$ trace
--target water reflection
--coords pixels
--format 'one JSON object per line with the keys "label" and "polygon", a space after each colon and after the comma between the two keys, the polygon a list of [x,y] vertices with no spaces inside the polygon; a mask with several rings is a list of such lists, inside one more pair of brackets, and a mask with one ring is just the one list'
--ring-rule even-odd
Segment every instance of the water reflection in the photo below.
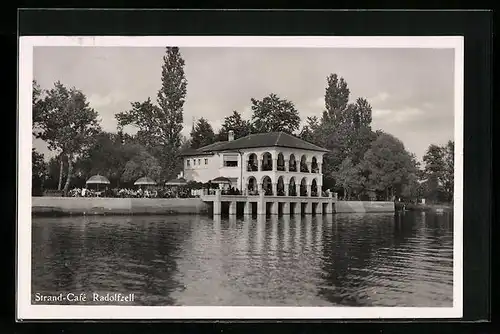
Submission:
{"label": "water reflection", "polygon": [[344,214],[302,217],[286,216],[230,218],[182,217],[115,217],[41,218],[33,220],[33,267],[32,290],[38,292],[75,291],[104,291],[136,294],[138,305],[286,305],[311,306],[334,305],[359,306],[452,306],[453,237],[453,217],[448,214],[439,215],[406,212],[391,214]]}

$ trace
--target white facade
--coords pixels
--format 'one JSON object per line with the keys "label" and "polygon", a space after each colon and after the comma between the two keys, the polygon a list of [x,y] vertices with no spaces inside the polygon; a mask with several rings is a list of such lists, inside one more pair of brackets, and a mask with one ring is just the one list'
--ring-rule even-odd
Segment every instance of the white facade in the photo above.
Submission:
{"label": "white facade", "polygon": [[[243,192],[253,193],[263,191],[270,194],[291,196],[298,195],[301,191],[303,196],[320,196],[323,180],[322,167],[324,152],[277,147],[268,147],[243,149],[236,151],[216,152],[212,155],[188,156],[184,157],[184,177],[189,181],[196,181],[205,183],[217,177],[224,177],[236,180],[232,186]],[[308,170],[300,171],[300,165]],[[292,170],[295,162],[296,170]]]}

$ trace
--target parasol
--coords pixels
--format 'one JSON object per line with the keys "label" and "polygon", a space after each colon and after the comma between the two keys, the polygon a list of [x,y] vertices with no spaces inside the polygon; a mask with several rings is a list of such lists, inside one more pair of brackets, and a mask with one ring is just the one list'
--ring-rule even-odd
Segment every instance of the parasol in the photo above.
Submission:
{"label": "parasol", "polygon": [[138,186],[145,185],[156,185],[156,182],[152,179],[148,177],[141,177],[133,184],[136,185],[140,185]]}
{"label": "parasol", "polygon": [[99,185],[102,184],[109,185],[110,183],[110,181],[104,176],[98,174],[91,177],[86,181],[86,185],[95,184],[97,185],[97,190],[99,189]]}
{"label": "parasol", "polygon": [[176,178],[169,181],[165,183],[165,185],[174,186],[181,186],[187,184],[187,180],[182,177],[178,178]]}
{"label": "parasol", "polygon": [[230,184],[232,183],[230,179],[225,177],[218,177],[216,178],[212,180],[211,179],[211,183],[220,184]]}

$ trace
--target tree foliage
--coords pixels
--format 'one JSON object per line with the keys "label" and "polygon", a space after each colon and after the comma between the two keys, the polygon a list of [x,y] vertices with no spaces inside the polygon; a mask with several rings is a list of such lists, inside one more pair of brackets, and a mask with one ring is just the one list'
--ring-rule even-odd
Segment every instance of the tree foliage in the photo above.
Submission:
{"label": "tree foliage", "polygon": [[200,118],[193,127],[191,133],[191,148],[195,149],[214,143],[216,139],[213,129],[206,119]]}
{"label": "tree foliage", "polygon": [[176,173],[179,167],[179,159],[178,155],[181,144],[181,133],[183,126],[183,109],[187,88],[187,81],[184,71],[185,62],[182,57],[178,47],[167,47],[166,52],[163,58],[162,73],[161,77],[162,85],[157,95],[157,105],[153,104],[150,98],[143,102],[133,102],[130,110],[116,114],[118,122],[119,129],[127,125],[135,125],[138,129],[137,137],[160,162],[163,167],[162,177],[165,179]]}
{"label": "tree foliage", "polygon": [[354,167],[360,163],[376,136],[371,129],[372,115],[372,107],[365,98],[357,98],[355,103],[349,103],[350,93],[347,83],[344,79],[336,74],[330,74],[327,78],[327,86],[325,90],[325,108],[316,131],[311,131],[313,135],[305,133],[312,142],[326,148],[330,151],[324,156],[323,171],[324,169],[324,185],[333,186],[336,182],[336,176],[341,175],[340,169],[343,162],[349,158]]}
{"label": "tree foliage", "polygon": [[143,176],[147,176],[157,180],[161,173],[161,167],[159,163],[138,140],[128,135],[103,132],[96,136],[95,142],[79,160],[76,165],[77,171],[87,178],[92,175],[99,174],[105,176],[110,180],[111,186],[133,186],[133,182]]}
{"label": "tree foliage", "polygon": [[362,181],[361,177],[360,166],[354,164],[350,157],[346,157],[342,162],[338,169],[335,173],[335,177],[338,185],[342,187],[344,193],[344,197],[349,200],[351,198],[351,194],[355,191],[359,191],[362,186]]}
{"label": "tree foliage", "polygon": [[228,140],[228,131],[232,130],[234,133],[234,138],[236,139],[247,136],[255,131],[253,127],[251,122],[242,118],[241,114],[236,111],[233,111],[232,115],[225,117],[220,130],[219,131],[217,136],[219,141],[224,141]]}
{"label": "tree foliage", "polygon": [[443,186],[447,197],[448,202],[453,202],[454,186],[454,141],[449,140],[443,148],[443,159],[444,165],[442,179]]}
{"label": "tree foliage", "polygon": [[423,158],[424,164],[423,177],[425,178],[426,196],[430,201],[442,201],[453,202],[454,183],[454,141],[448,141],[445,145],[441,146],[432,143],[428,148]]}
{"label": "tree foliage", "polygon": [[32,169],[31,167],[32,174],[32,195],[36,196],[40,196],[43,192],[43,187],[44,181],[46,177],[47,171],[47,166],[44,160],[44,155],[36,151],[36,149],[32,148]]}
{"label": "tree foliage", "polygon": [[316,144],[317,144],[318,140],[317,136],[320,129],[320,124],[317,116],[308,116],[306,119],[306,123],[301,130],[299,137],[304,140],[311,143]]}
{"label": "tree foliage", "polygon": [[161,167],[157,159],[148,152],[144,147],[140,146],[135,147],[136,152],[132,157],[125,165],[123,172],[121,176],[121,181],[131,184],[141,177],[148,176],[154,180],[158,181],[161,173]]}
{"label": "tree foliage", "polygon": [[409,179],[409,175],[416,175],[416,167],[414,157],[406,151],[402,142],[390,134],[379,132],[376,140],[372,142],[370,149],[365,154],[362,163],[362,168],[364,172],[365,178],[364,182],[366,187],[373,189],[384,194],[386,199],[389,200],[395,196],[402,196],[404,186],[408,184]]}
{"label": "tree foliage", "polygon": [[258,133],[275,132],[281,131],[286,133],[293,134],[300,126],[300,116],[293,103],[285,99],[279,98],[276,94],[272,93],[261,100],[251,99],[252,104],[251,108],[253,112],[252,118],[253,126]]}
{"label": "tree foliage", "polygon": [[349,100],[350,91],[348,87],[347,82],[341,77],[339,78],[337,74],[330,74],[327,78],[327,86],[325,90],[325,107],[326,109],[323,113],[322,119],[323,123],[330,123],[337,124],[341,123],[343,119],[345,114],[343,113],[347,108]]}
{"label": "tree foliage", "polygon": [[[90,107],[85,95],[74,87],[69,89],[64,86],[61,82],[57,81],[52,89],[45,92],[45,96],[43,100],[38,99],[35,95],[41,96],[41,90],[38,94],[38,88],[34,87],[33,126],[33,133],[35,137],[43,140],[47,143],[50,150],[60,153],[60,156],[66,158],[68,162],[68,171],[64,191],[67,192],[73,175],[73,165],[76,159],[91,145],[95,135],[101,131],[97,113],[94,109]],[[59,182],[59,190],[61,187],[61,182]]]}

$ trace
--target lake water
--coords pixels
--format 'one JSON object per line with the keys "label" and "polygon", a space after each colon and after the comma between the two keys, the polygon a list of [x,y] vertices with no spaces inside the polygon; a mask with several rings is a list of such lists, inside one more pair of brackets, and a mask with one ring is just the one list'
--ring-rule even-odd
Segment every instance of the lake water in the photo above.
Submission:
{"label": "lake water", "polygon": [[54,294],[59,292],[90,293],[95,292],[134,293],[134,305],[243,306],[417,306],[421,307],[452,306],[453,258],[453,217],[449,214],[440,214],[407,212],[390,214],[341,214],[297,218],[291,217],[263,217],[246,219],[212,218],[200,216],[162,216],[34,218],[32,226],[32,293]]}

